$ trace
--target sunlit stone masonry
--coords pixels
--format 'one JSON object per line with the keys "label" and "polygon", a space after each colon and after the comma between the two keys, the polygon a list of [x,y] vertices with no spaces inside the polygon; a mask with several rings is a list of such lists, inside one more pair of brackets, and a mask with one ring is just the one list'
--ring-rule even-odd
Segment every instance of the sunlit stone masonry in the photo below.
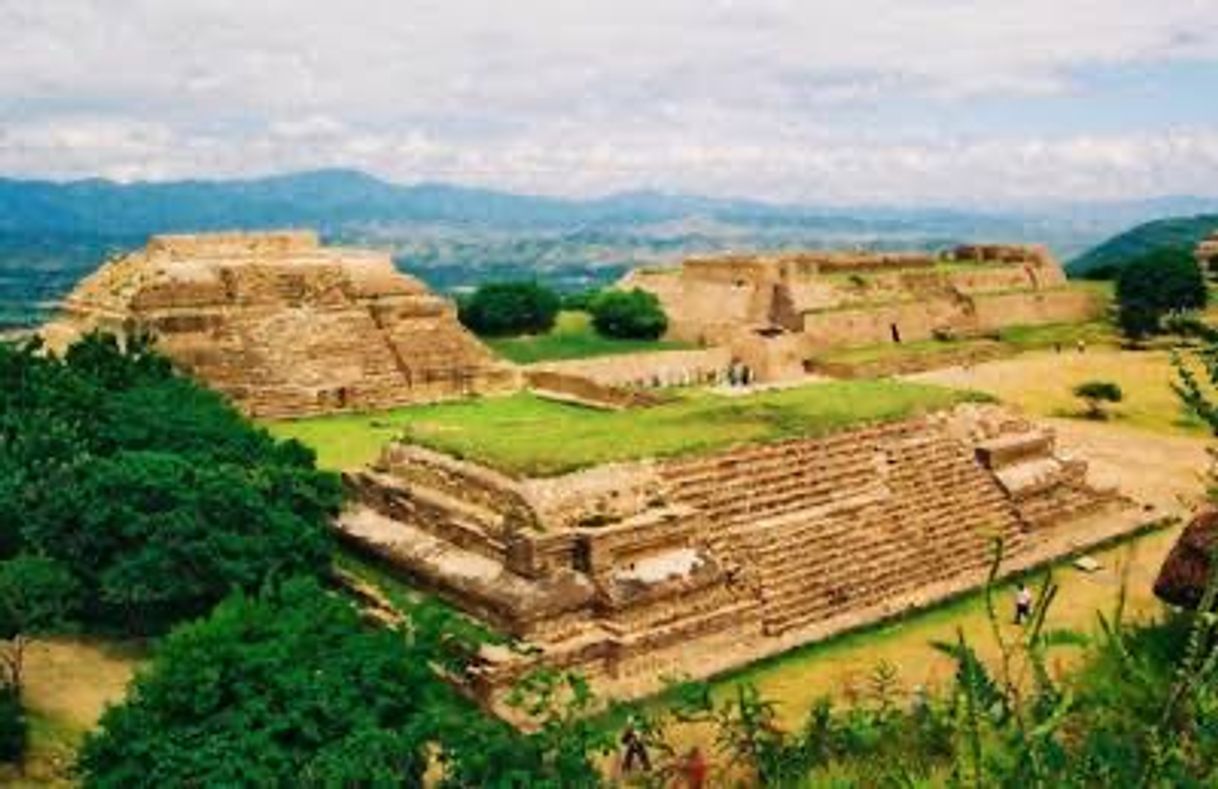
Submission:
{"label": "sunlit stone masonry", "polygon": [[984,583],[998,536],[1006,542],[1005,572],[1026,568],[1135,529],[1154,517],[1117,492],[1090,483],[1087,464],[1058,450],[1053,433],[993,405],[962,405],[953,410],[821,436],[739,446],[685,457],[606,464],[551,478],[520,477],[415,445],[391,444],[374,466],[346,477],[356,500],[336,525],[342,538],[535,652],[487,647],[470,683],[491,704],[516,677],[537,664],[582,671],[603,695],[635,697],[661,690],[666,677],[704,677],[948,597]]}
{"label": "sunlit stone masonry", "polygon": [[1094,292],[1069,285],[1060,264],[1044,246],[977,244],[935,252],[798,251],[690,257],[674,268],[639,268],[627,274],[617,286],[643,289],[656,295],[669,315],[669,338],[727,348],[763,381],[798,378],[813,367],[815,354],[836,347],[982,335],[1009,326],[1084,321],[1101,315],[1105,304]]}
{"label": "sunlit stone masonry", "polygon": [[125,334],[147,331],[178,366],[224,394],[250,415],[282,417],[418,403],[515,387],[515,374],[457,322],[453,306],[415,279],[397,271],[387,253],[366,250],[323,247],[313,231],[153,236],[145,248],[110,262],[80,283],[64,302],[62,315],[42,331],[50,346],[60,349],[82,333],[98,328]]}

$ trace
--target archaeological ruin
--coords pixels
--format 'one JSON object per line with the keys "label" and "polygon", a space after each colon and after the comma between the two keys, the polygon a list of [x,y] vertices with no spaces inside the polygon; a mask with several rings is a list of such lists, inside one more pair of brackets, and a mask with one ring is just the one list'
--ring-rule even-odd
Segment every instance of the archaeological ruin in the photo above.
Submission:
{"label": "archaeological ruin", "polygon": [[669,317],[669,338],[700,344],[726,347],[755,370],[760,380],[794,379],[808,371],[815,353],[837,347],[983,335],[1008,326],[1076,322],[1099,316],[1104,304],[1093,293],[1068,286],[1061,264],[1042,246],[967,245],[941,253],[824,252],[812,251],[694,257],[673,268],[648,268],[631,271],[617,286],[647,290],[657,295]]}
{"label": "archaeological ruin", "polygon": [[61,348],[86,331],[100,329],[122,334],[146,331],[178,366],[223,393],[250,416],[285,417],[346,410],[368,410],[515,388],[517,375],[457,322],[453,306],[411,277],[397,271],[387,253],[322,246],[315,232],[284,232],[154,236],[145,248],[108,263],[81,282],[62,304],[62,315],[42,330],[51,348]]}
{"label": "archaeological ruin", "polygon": [[1203,271],[1212,276],[1218,274],[1218,231],[1216,231],[1199,243],[1195,253],[1196,258]]}
{"label": "archaeological ruin", "polygon": [[551,477],[524,477],[408,443],[390,443],[376,464],[346,476],[354,501],[336,525],[344,540],[527,648],[486,647],[469,682],[492,707],[503,688],[537,663],[583,672],[600,693],[623,699],[657,692],[667,678],[708,676],[974,588],[985,581],[999,536],[1006,546],[1003,573],[1025,569],[1138,528],[1153,517],[1116,491],[1091,484],[1086,462],[1057,448],[1053,434],[995,405],[969,404],[900,421],[862,426],[824,436],[748,444],[678,457],[605,464]]}

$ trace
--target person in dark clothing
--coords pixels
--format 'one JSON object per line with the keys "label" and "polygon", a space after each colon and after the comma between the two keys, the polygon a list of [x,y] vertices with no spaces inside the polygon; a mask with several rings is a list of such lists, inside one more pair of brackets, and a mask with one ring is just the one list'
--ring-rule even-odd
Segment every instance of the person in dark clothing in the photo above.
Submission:
{"label": "person in dark clothing", "polygon": [[1018,588],[1015,600],[1015,612],[1014,623],[1018,625],[1022,623],[1031,617],[1032,601],[1032,595],[1025,584],[1021,583]]}
{"label": "person in dark clothing", "polygon": [[628,723],[621,737],[621,742],[624,747],[623,766],[623,771],[628,773],[639,767],[646,772],[651,770],[651,764],[645,743],[632,723]]}

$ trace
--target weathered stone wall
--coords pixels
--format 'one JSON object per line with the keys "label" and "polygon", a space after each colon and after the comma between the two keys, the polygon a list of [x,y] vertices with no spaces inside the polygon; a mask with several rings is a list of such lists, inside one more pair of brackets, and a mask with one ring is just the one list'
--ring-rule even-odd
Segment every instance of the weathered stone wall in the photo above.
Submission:
{"label": "weathered stone wall", "polygon": [[1198,245],[1195,255],[1204,272],[1211,274],[1218,274],[1218,231],[1216,231]]}
{"label": "weathered stone wall", "polygon": [[[734,358],[746,361],[764,381],[798,377],[808,368],[808,355],[834,347],[930,338],[940,332],[963,336],[1012,325],[1084,320],[1095,316],[1099,304],[1093,296],[1067,291],[1064,270],[1044,247],[972,244],[939,254],[896,253],[804,252],[688,259],[679,269],[630,273],[620,286],[642,288],[657,294],[669,317],[671,338],[727,347]],[[799,335],[801,339],[774,339],[781,334]]]}
{"label": "weathered stone wall", "polygon": [[598,357],[534,364],[526,368],[529,374],[538,370],[581,377],[605,386],[616,387],[631,387],[640,389],[662,386],[690,385],[712,380],[731,364],[733,358],[730,348],[716,347],[684,350],[673,350]]}
{"label": "weathered stone wall", "polygon": [[538,396],[595,408],[611,410],[621,410],[655,404],[654,400],[642,392],[618,386],[606,385],[581,375],[544,369],[528,369],[524,371],[525,385]]}
{"label": "weathered stone wall", "polygon": [[427,291],[421,282],[398,272],[387,255],[370,251],[323,248],[313,232],[154,236],[146,248],[105,265],[81,282],[65,301],[63,315],[42,332],[52,347],[60,347],[95,327],[122,333],[150,332],[174,363],[225,394],[248,413],[257,416],[293,416],[342,410],[371,409],[509,389],[517,386],[517,375],[458,324],[452,305]]}
{"label": "weathered stone wall", "polygon": [[[437,462],[432,454],[399,448],[389,476],[371,475],[360,503],[339,522],[346,538],[394,561],[456,604],[542,649],[538,660],[583,671],[606,693],[629,696],[657,691],[662,674],[706,675],[953,594],[983,581],[995,535],[1004,537],[1009,567],[1020,567],[1139,526],[1140,515],[1115,493],[1088,485],[1085,464],[1057,455],[1052,434],[994,406],[964,406],[949,412],[817,438],[738,447],[702,457],[611,465],[545,480],[510,480],[459,461]],[[502,498],[525,503],[533,513],[532,527],[505,532],[478,512],[503,511]],[[529,661],[500,655],[485,667],[483,691],[492,693],[528,667]],[[1102,513],[1105,529],[1073,525]],[[466,534],[481,529],[495,553]],[[396,499],[422,503],[416,509],[384,505]],[[411,456],[428,468],[422,474],[409,469]],[[433,509],[447,501],[447,513]]]}

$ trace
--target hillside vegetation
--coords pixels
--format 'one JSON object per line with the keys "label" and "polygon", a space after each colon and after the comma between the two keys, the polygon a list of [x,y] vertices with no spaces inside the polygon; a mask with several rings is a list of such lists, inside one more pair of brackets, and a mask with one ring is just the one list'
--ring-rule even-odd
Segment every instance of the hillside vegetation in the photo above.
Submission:
{"label": "hillside vegetation", "polygon": [[1082,276],[1106,269],[1112,270],[1119,269],[1130,262],[1162,248],[1181,248],[1192,249],[1203,239],[1218,229],[1218,214],[1206,214],[1189,217],[1175,217],[1148,222],[1137,226],[1106,241],[1068,262],[1067,269],[1072,276]]}

